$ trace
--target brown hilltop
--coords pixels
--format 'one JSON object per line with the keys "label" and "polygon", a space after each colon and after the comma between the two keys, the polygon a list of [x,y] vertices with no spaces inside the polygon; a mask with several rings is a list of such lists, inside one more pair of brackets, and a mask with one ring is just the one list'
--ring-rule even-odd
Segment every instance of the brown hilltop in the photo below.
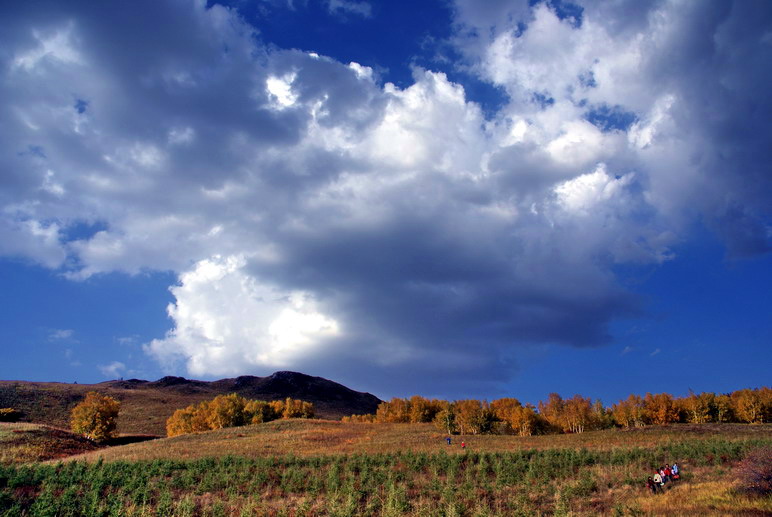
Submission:
{"label": "brown hilltop", "polygon": [[0,407],[12,407],[23,412],[22,421],[39,423],[68,428],[70,410],[82,399],[86,392],[95,390],[120,400],[122,404],[118,431],[123,434],[144,434],[165,435],[165,420],[177,409],[223,394],[237,393],[247,398],[266,400],[280,400],[288,397],[313,402],[318,418],[337,419],[345,415],[367,413],[374,413],[381,401],[373,395],[355,391],[340,384],[326,379],[295,372],[281,371],[266,377],[244,376],[208,382],[169,376],[153,381],[134,379],[108,381],[96,384],[77,384],[13,381],[0,381]]}

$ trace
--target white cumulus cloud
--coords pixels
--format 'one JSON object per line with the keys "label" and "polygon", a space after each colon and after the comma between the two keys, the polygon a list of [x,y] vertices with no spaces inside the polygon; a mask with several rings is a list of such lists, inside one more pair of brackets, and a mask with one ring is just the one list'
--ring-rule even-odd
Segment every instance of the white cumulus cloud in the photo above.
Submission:
{"label": "white cumulus cloud", "polygon": [[[641,303],[620,285],[613,271],[617,264],[658,264],[673,257],[673,245],[687,238],[693,221],[705,221],[723,237],[733,255],[750,255],[769,251],[770,149],[768,143],[769,77],[749,82],[750,70],[771,70],[767,11],[745,2],[586,2],[580,16],[566,19],[550,3],[458,1],[454,5],[453,43],[464,60],[456,65],[507,94],[501,106],[488,115],[442,70],[414,68],[411,85],[384,83],[370,67],[309,52],[279,49],[261,41],[259,32],[236,10],[204,1],[103,4],[49,2],[43,10],[23,1],[5,7],[0,23],[5,42],[0,57],[0,255],[26,258],[79,280],[111,272],[173,271],[170,332],[146,344],[146,352],[172,370],[182,368],[196,376],[264,372],[277,368],[311,368],[320,374],[417,383],[424,378],[502,379],[513,371],[519,347],[544,343],[597,347],[611,341],[609,322],[641,312]],[[334,12],[374,17],[369,2],[329,1]],[[71,234],[82,223],[99,228],[93,235]],[[125,366],[105,365],[113,377]]]}

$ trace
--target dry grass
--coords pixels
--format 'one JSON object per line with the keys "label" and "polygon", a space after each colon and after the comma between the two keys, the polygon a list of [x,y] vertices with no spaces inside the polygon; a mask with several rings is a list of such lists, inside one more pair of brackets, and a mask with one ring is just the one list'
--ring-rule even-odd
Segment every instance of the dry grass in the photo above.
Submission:
{"label": "dry grass", "polygon": [[35,424],[21,423],[0,423],[0,464],[15,464],[62,459],[66,457],[98,449],[98,447],[88,440],[82,437],[63,430]]}
{"label": "dry grass", "polygon": [[118,433],[123,434],[147,434],[159,436],[165,435],[165,423],[175,410],[214,397],[212,393],[183,393],[172,390],[135,389],[121,389],[102,384],[91,385],[79,384],[0,381],[0,406],[17,408],[24,413],[24,420],[64,428],[69,428],[70,413],[73,407],[82,401],[88,391],[97,391],[121,401],[121,409],[118,421]]}
{"label": "dry grass", "polygon": [[[119,504],[121,515],[305,515],[312,516],[341,515],[482,516],[539,515],[692,516],[732,515],[751,516],[772,515],[770,499],[752,499],[734,489],[735,463],[748,448],[772,443],[772,425],[682,425],[626,431],[611,430],[572,435],[525,437],[503,436],[458,436],[448,448],[443,435],[427,424],[350,424],[319,420],[286,420],[102,449],[72,458],[92,463],[64,463],[51,472],[52,495],[71,489],[80,494],[74,512],[84,510],[84,504]],[[643,483],[651,465],[678,460],[687,476],[662,495],[649,494]],[[27,488],[29,505],[48,494],[42,485]],[[92,499],[93,484],[104,475],[113,481]],[[50,499],[50,508],[58,509],[58,498]],[[468,445],[464,452],[459,445],[462,438]],[[20,430],[38,428],[21,423]],[[0,441],[9,434],[0,428]]]}
{"label": "dry grass", "polygon": [[767,516],[772,515],[772,499],[761,497],[750,497],[741,493],[736,489],[731,469],[715,469],[701,468],[694,471],[692,481],[679,485],[661,495],[637,494],[626,499],[626,504],[639,509],[645,515],[670,517],[674,515],[683,516]]}
{"label": "dry grass", "polygon": [[[147,435],[164,436],[166,432],[166,421],[176,410],[235,391],[249,398],[264,398],[268,400],[283,400],[286,396],[278,393],[251,394],[247,392],[240,392],[234,386],[223,381],[209,382],[191,381],[187,384],[165,385],[154,382],[111,381],[97,384],[75,384],[46,382],[0,381],[0,408],[5,407],[13,408],[22,411],[22,421],[44,424],[62,428],[69,428],[70,412],[84,397],[89,390],[113,397],[121,402],[121,409],[118,420],[118,433],[122,435]],[[360,395],[355,392],[340,394],[346,388],[330,382],[313,380],[319,385],[319,391],[303,399],[314,402],[317,416],[324,418],[340,418],[341,416],[359,412],[356,398]],[[299,394],[292,398],[302,398]],[[330,393],[329,399],[324,398]]]}
{"label": "dry grass", "polygon": [[528,449],[577,449],[602,450],[637,447],[647,448],[684,442],[688,440],[704,440],[718,437],[733,440],[758,439],[772,439],[772,425],[751,426],[738,424],[677,425],[628,431],[614,430],[596,431],[573,435],[552,435],[525,437],[492,435],[453,437],[453,446],[446,446],[444,434],[440,433],[430,424],[356,424],[319,420],[281,420],[263,424],[174,437],[100,450],[77,458],[93,461],[99,458],[106,460],[191,459],[229,455],[256,457],[291,455],[308,456],[366,453],[423,452],[463,453],[459,444],[464,439],[469,451],[501,452]]}

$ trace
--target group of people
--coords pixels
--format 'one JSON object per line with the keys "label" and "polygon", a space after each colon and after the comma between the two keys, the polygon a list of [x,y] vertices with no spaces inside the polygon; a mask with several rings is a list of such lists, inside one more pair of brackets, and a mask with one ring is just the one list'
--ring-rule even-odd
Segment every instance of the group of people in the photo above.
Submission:
{"label": "group of people", "polygon": [[651,492],[655,494],[664,492],[664,488],[667,483],[672,483],[679,480],[681,475],[679,466],[675,463],[671,466],[667,464],[658,469],[654,468],[654,475],[648,477],[646,484],[647,488],[651,490]]}
{"label": "group of people", "polygon": [[[452,440],[450,436],[446,437],[446,442],[449,447],[452,443]],[[465,450],[466,446],[466,443],[463,441],[460,442],[461,448]]]}

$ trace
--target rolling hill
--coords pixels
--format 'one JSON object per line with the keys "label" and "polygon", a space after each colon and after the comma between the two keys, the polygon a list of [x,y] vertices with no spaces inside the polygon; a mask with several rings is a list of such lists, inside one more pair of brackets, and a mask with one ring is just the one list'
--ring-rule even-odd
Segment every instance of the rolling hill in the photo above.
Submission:
{"label": "rolling hill", "polygon": [[78,384],[14,381],[0,381],[0,407],[12,407],[23,412],[22,421],[68,428],[70,410],[81,400],[87,391],[98,391],[122,401],[118,430],[122,434],[142,434],[165,435],[165,421],[177,409],[223,394],[236,393],[248,398],[266,400],[279,400],[289,397],[308,401],[314,404],[318,418],[337,419],[345,415],[375,412],[381,400],[368,393],[358,392],[332,381],[295,372],[280,371],[266,377],[244,376],[208,382],[169,376],[155,381],[134,379],[109,381],[96,384]]}

